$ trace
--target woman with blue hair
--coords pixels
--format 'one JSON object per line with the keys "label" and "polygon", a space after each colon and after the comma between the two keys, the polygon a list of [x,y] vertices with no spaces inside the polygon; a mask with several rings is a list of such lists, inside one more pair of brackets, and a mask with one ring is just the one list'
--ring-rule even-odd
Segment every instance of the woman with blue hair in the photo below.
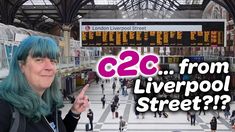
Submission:
{"label": "woman with blue hair", "polygon": [[55,41],[50,38],[46,37],[36,36],[30,36],[23,41],[22,41],[13,56],[8,76],[3,80],[0,85],[0,126],[1,132],[9,132],[13,126],[12,125],[12,119],[15,108],[20,114],[20,118],[23,118],[25,120],[25,124],[19,124],[20,128],[23,125],[25,132],[73,132],[75,129],[81,113],[87,109],[88,105],[88,98],[85,94],[85,92],[89,86],[88,84],[84,87],[80,93],[76,98],[75,101],[70,110],[62,121],[61,114],[62,113],[58,110],[63,107],[62,97],[58,85],[56,73],[56,65],[58,61],[59,57],[59,49]]}

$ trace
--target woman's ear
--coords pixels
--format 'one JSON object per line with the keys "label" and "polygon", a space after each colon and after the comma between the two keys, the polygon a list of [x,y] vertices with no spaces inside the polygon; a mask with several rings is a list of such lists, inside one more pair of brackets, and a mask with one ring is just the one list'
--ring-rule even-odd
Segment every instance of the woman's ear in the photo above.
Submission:
{"label": "woman's ear", "polygon": [[22,61],[18,61],[19,65],[20,68],[22,73],[24,73],[24,62]]}

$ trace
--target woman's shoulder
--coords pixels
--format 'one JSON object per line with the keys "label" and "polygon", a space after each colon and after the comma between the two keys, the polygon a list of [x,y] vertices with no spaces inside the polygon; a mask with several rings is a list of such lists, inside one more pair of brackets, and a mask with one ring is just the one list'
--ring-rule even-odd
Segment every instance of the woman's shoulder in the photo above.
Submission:
{"label": "woman's shoulder", "polygon": [[11,115],[12,111],[12,107],[11,107],[10,103],[2,99],[0,99],[0,109],[1,107],[0,113],[0,117],[2,117],[2,115]]}
{"label": "woman's shoulder", "polygon": [[10,111],[11,110],[11,106],[10,103],[2,99],[0,99],[0,104],[1,112],[4,108],[5,109]]}
{"label": "woman's shoulder", "polygon": [[1,107],[0,114],[0,118],[1,116],[0,121],[0,127],[3,132],[7,131],[9,129],[12,116],[12,109],[9,103],[8,102],[1,99],[0,100],[0,109]]}

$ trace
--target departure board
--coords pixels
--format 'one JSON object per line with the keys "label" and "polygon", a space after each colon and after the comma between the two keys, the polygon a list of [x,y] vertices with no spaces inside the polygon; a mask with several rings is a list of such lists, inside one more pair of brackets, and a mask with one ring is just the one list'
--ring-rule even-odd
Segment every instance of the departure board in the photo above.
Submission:
{"label": "departure board", "polygon": [[226,32],[225,20],[219,19],[210,20],[204,19],[198,19],[193,20],[183,19],[175,19],[159,20],[149,19],[139,20],[113,19],[101,19],[97,20],[91,19],[81,19],[80,24],[80,41],[82,46],[85,47],[121,46],[128,46],[132,47],[135,46],[137,47],[142,46],[146,47],[147,46],[226,46]]}
{"label": "departure board", "polygon": [[178,64],[182,62],[182,60],[186,58],[190,60],[190,62],[198,62],[199,63],[204,61],[204,57],[202,56],[190,56],[186,57],[180,56],[164,56],[163,55],[162,60],[161,62],[169,64]]}

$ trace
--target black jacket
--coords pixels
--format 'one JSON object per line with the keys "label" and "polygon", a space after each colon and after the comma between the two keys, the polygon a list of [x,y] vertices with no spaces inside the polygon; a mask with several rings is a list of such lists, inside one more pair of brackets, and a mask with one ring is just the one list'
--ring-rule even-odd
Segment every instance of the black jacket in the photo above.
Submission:
{"label": "black jacket", "polygon": [[[11,106],[6,101],[0,100],[0,131],[3,132],[9,132],[10,126],[11,128],[12,113]],[[48,119],[53,119],[51,120],[56,119],[56,112],[54,111],[51,116],[46,117],[47,119],[47,120],[44,118],[42,118],[39,122],[35,123],[26,118],[26,131],[24,132],[53,132],[52,128],[50,126],[47,122]],[[59,132],[74,132],[75,129],[77,125],[78,119],[75,119],[69,112],[64,119],[62,121],[61,114],[57,114],[58,116],[58,122]],[[60,112],[56,111],[59,113],[62,113]]]}
{"label": "black jacket", "polygon": [[215,120],[211,120],[210,124],[211,128],[211,130],[217,130],[217,121]]}

